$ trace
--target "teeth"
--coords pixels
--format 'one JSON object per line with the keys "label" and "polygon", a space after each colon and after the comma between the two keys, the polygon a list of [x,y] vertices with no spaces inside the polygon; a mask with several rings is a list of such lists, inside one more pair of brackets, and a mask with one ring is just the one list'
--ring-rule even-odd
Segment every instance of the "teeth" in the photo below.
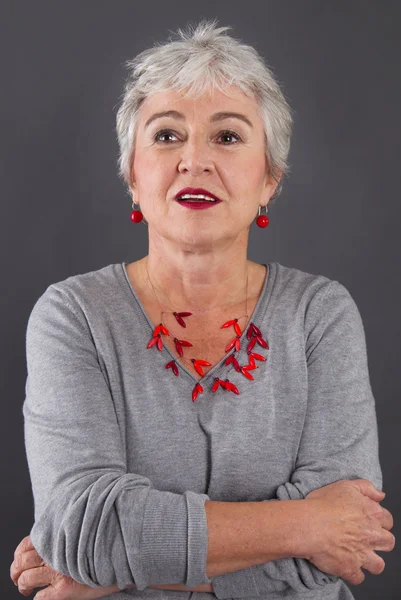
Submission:
{"label": "teeth", "polygon": [[184,200],[182,199],[189,200],[205,200],[211,202],[215,202],[216,200],[204,195],[198,195],[186,194],[176,199],[179,200]]}

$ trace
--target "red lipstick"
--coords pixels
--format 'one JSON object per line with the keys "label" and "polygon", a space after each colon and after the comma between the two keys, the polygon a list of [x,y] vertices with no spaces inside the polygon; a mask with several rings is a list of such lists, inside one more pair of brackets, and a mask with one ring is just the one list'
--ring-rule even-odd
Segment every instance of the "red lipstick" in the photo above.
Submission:
{"label": "red lipstick", "polygon": [[[185,207],[196,210],[209,208],[218,204],[222,201],[215,195],[207,190],[203,188],[192,188],[188,187],[181,190],[175,195],[175,199],[179,202],[179,204]],[[214,202],[210,201],[194,200],[177,200],[182,196],[187,194],[196,195],[202,195],[207,196],[214,199]]]}

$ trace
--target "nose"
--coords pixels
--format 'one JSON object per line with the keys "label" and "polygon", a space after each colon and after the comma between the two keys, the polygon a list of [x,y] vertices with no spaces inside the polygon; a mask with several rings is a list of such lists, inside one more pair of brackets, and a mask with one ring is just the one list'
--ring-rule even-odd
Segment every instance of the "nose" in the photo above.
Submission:
{"label": "nose", "polygon": [[206,171],[213,171],[213,163],[210,149],[205,142],[198,140],[197,141],[193,139],[186,142],[183,147],[178,168],[180,173],[184,173],[189,172],[194,175],[203,173]]}

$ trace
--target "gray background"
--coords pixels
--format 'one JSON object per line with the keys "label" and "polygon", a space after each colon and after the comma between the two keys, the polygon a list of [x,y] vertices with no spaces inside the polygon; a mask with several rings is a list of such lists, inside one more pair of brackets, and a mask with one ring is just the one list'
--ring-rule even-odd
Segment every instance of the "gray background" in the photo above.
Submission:
{"label": "gray background", "polygon": [[[22,598],[8,575],[15,548],[32,526],[33,502],[24,448],[22,408],[26,374],[24,338],[27,320],[34,303],[50,283],[116,262],[136,260],[147,253],[147,227],[130,222],[131,201],[117,175],[117,144],[115,134],[115,115],[126,73],[122,63],[190,21],[217,17],[220,25],[233,25],[232,35],[254,46],[272,67],[295,113],[295,127],[290,155],[291,173],[277,202],[269,211],[270,225],[266,230],[251,227],[249,257],[261,263],[270,260],[341,281],[352,294],[364,319],[372,388],[376,399],[386,506],[394,515],[396,537],[400,503],[400,303],[400,109],[401,3],[396,1],[338,0],[275,0],[236,2],[229,1],[193,3],[186,1],[20,1],[13,0],[0,6],[1,111],[0,246],[2,286],[1,301],[2,429],[1,559],[0,582],[1,598]],[[386,562],[386,569],[379,577],[366,573],[365,583],[351,587],[356,599],[401,598],[399,571],[400,552],[398,546],[390,553],[379,552]]]}

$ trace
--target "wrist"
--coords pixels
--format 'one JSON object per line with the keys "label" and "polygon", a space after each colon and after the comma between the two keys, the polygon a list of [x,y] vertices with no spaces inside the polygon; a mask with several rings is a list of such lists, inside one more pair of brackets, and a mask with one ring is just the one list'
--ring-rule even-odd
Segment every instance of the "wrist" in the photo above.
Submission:
{"label": "wrist", "polygon": [[[276,502],[265,502],[271,507],[274,505],[273,521],[275,525],[273,537],[278,543],[275,550],[276,557],[281,558],[295,557],[298,558],[307,558],[310,552],[311,548],[313,525],[313,507],[303,499],[295,500],[279,500]],[[268,523],[269,535],[273,535]]]}
{"label": "wrist", "polygon": [[317,535],[318,531],[317,518],[317,510],[318,508],[312,500],[301,499],[303,500],[291,501],[292,502],[297,503],[295,507],[296,517],[297,520],[294,528],[292,541],[293,545],[293,557],[308,559],[314,554],[318,543]]}
{"label": "wrist", "polygon": [[[118,592],[122,591],[116,584],[111,586],[104,586],[92,588],[89,589],[89,585],[86,595],[81,600],[96,600],[112,594]],[[134,586],[128,586],[131,587],[136,587]]]}

